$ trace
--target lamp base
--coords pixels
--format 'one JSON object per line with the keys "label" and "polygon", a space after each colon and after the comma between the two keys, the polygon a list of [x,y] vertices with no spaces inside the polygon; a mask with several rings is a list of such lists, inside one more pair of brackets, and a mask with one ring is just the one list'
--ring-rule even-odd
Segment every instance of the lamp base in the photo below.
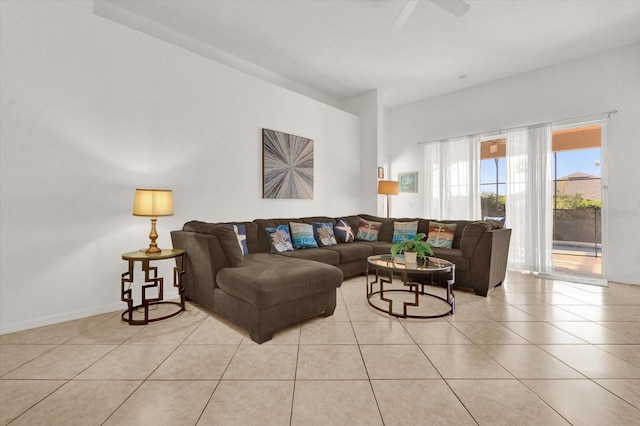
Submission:
{"label": "lamp base", "polygon": [[386,196],[386,217],[389,218],[390,218],[390,196],[388,193]]}
{"label": "lamp base", "polygon": [[158,235],[156,231],[156,224],[157,218],[152,216],[151,221],[151,231],[149,237],[151,241],[149,247],[145,252],[147,254],[159,254],[161,253],[161,249],[157,247],[156,240],[158,236]]}
{"label": "lamp base", "polygon": [[147,249],[143,251],[147,254],[160,254],[162,250],[161,249],[156,246],[158,245],[152,244],[154,245],[150,245],[148,249]]}

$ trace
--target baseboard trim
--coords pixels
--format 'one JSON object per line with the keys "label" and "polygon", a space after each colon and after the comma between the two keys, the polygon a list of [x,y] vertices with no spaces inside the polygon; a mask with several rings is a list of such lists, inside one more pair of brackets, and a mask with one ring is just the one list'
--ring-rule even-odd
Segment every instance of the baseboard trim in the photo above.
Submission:
{"label": "baseboard trim", "polygon": [[[57,314],[8,324],[0,324],[0,335],[26,330],[34,328],[56,324],[102,314],[126,310],[126,303],[119,301],[108,305],[96,306],[85,309]],[[177,290],[175,293],[165,293],[164,300],[169,300],[178,298]]]}
{"label": "baseboard trim", "polygon": [[589,277],[573,275],[569,275],[553,273],[535,273],[534,275],[538,278],[555,280],[569,282],[574,283],[591,285],[604,287],[608,287],[608,281],[603,278]]}

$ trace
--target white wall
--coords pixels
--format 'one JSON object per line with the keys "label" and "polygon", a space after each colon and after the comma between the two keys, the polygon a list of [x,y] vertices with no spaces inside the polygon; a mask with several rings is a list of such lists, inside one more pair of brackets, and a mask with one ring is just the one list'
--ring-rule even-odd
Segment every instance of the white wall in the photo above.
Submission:
{"label": "white wall", "polygon": [[[555,121],[604,112],[615,109],[620,112],[609,120],[606,166],[608,181],[608,207],[603,216],[608,222],[609,235],[606,248],[609,280],[618,282],[640,284],[640,192],[637,187],[640,180],[640,73],[640,43],[542,69],[400,107],[388,110],[385,117],[385,142],[394,161],[394,170],[420,170],[420,184],[424,179],[423,153],[417,142],[485,132],[536,123]],[[396,216],[421,216],[424,212],[424,190],[416,195],[402,194],[392,200]]]}
{"label": "white wall", "polygon": [[384,135],[383,127],[384,119],[384,111],[382,93],[376,89],[342,101],[342,108],[360,117],[360,168],[362,172],[360,177],[361,199],[361,213],[384,215],[384,201],[383,196],[377,196],[377,168],[384,165],[383,139]]}
{"label": "white wall", "polygon": [[[1,201],[0,333],[125,308],[120,299],[120,275],[126,267],[119,254],[148,246],[149,220],[130,215],[135,187],[164,187],[174,189],[175,216],[158,218],[159,247],[171,246],[169,231],[192,219],[211,221],[247,220],[259,217],[354,214],[360,211],[359,119],[353,115],[237,71],[93,14],[91,1],[14,2],[0,1],[1,103]],[[315,195],[313,200],[262,200],[262,152],[261,131],[264,127],[308,137],[315,140]]]}

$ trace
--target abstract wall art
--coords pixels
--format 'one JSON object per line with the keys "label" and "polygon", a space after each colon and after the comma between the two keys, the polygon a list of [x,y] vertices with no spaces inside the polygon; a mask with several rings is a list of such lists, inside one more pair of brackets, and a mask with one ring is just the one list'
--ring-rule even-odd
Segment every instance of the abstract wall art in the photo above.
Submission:
{"label": "abstract wall art", "polygon": [[310,139],[263,128],[263,198],[298,199],[312,199],[314,183],[314,141]]}

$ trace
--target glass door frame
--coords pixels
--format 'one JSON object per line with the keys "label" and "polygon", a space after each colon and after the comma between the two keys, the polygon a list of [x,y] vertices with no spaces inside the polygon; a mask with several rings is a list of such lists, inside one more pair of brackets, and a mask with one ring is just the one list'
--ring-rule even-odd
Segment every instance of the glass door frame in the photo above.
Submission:
{"label": "glass door frame", "polygon": [[[605,213],[608,211],[608,191],[607,144],[607,118],[588,120],[568,120],[552,123],[552,131],[581,127],[592,125],[600,125],[600,141],[601,157],[600,161],[601,175],[601,200],[602,204],[601,211],[601,272],[599,279],[604,280],[604,286],[608,280],[608,272],[607,265],[609,232],[608,231],[608,214]],[[549,275],[557,275],[554,272]]]}

